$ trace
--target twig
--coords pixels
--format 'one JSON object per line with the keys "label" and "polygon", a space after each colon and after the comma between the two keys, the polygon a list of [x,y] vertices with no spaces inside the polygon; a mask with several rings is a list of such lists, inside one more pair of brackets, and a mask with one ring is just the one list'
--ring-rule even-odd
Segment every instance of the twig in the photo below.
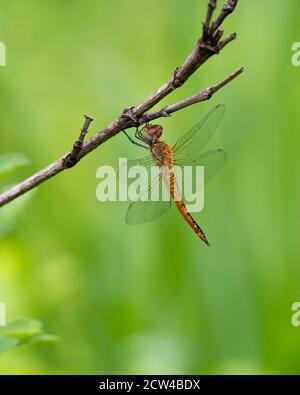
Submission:
{"label": "twig", "polygon": [[78,140],[74,143],[72,151],[66,156],[64,163],[65,167],[69,168],[74,166],[79,160],[79,156],[82,149],[85,136],[87,134],[90,123],[94,120],[92,118],[86,115],[85,116],[85,121],[80,133]]}
{"label": "twig", "polygon": [[215,93],[226,85],[238,76],[244,71],[244,68],[240,68],[235,71],[226,77],[225,79],[218,83],[201,91],[194,95],[176,103],[166,106],[155,112],[148,114],[144,114],[144,116],[139,119],[140,124],[146,123],[158,118],[163,117],[168,117],[173,113],[194,104],[210,99],[213,95]]}
{"label": "twig", "polygon": [[36,173],[9,190],[0,195],[0,206],[4,205],[64,170],[74,166],[82,158],[93,150],[118,133],[125,129],[140,125],[154,119],[167,116],[188,106],[208,99],[216,92],[242,73],[243,68],[238,69],[223,80],[212,87],[207,88],[193,96],[173,104],[164,107],[158,111],[147,114],[145,113],[151,109],[164,98],[187,81],[190,76],[203,64],[212,56],[219,53],[226,45],[236,38],[235,32],[222,41],[223,29],[221,25],[227,16],[235,10],[238,0],[227,0],[220,13],[214,22],[211,23],[217,0],[209,0],[206,18],[203,27],[202,35],[198,40],[195,46],[182,65],[176,68],[169,80],[140,103],[136,106],[124,109],[119,117],[110,124],[104,129],[93,136],[89,140],[84,143],[84,139],[88,126],[92,119],[88,116],[79,138],[75,143],[72,150],[45,168]]}
{"label": "twig", "polygon": [[203,26],[203,36],[206,37],[208,36],[210,27],[211,21],[214,11],[216,8],[217,4],[216,0],[210,0],[208,4],[208,8],[205,22]]}
{"label": "twig", "polygon": [[222,24],[226,17],[234,11],[237,4],[238,0],[228,0],[224,5],[221,12],[217,18],[212,24],[210,29],[210,33],[213,34],[217,29]]}

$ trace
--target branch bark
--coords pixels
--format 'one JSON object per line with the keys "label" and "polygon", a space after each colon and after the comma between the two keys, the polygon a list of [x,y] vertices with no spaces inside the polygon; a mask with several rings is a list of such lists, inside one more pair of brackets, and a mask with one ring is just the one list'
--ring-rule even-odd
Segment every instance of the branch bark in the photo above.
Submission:
{"label": "branch bark", "polygon": [[62,171],[72,167],[82,158],[124,129],[139,126],[145,123],[161,117],[169,116],[173,113],[194,104],[211,98],[213,94],[222,88],[242,73],[244,69],[240,68],[229,75],[223,80],[216,84],[201,91],[190,97],[178,102],[164,107],[157,111],[150,113],[146,113],[158,103],[176,89],[183,85],[196,70],[210,58],[218,53],[228,44],[236,38],[236,33],[233,33],[221,41],[224,31],[221,25],[227,17],[230,14],[235,10],[238,0],[227,0],[216,19],[212,21],[213,15],[217,4],[217,0],[209,0],[206,18],[203,26],[202,35],[197,41],[195,46],[182,65],[176,68],[169,80],[154,92],[134,107],[124,109],[119,117],[84,143],[83,140],[85,133],[82,134],[82,129],[79,137],[80,147],[76,144],[75,157],[74,154],[74,148],[51,164],[2,194],[0,196],[0,207],[6,204],[54,176]]}

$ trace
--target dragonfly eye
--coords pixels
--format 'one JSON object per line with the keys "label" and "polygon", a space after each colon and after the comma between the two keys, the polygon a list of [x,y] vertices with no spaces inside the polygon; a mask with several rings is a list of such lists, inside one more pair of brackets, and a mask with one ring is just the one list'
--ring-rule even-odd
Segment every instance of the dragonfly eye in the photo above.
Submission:
{"label": "dragonfly eye", "polygon": [[144,130],[144,135],[147,141],[152,144],[158,141],[162,134],[163,130],[163,128],[159,125],[150,125],[150,124],[146,126]]}

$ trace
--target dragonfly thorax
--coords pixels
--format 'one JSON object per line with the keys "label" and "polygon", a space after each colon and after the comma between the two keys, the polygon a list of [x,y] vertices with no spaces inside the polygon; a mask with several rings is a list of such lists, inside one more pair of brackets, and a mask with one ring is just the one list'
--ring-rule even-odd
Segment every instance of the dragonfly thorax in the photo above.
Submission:
{"label": "dragonfly thorax", "polygon": [[172,154],[172,147],[167,143],[163,141],[158,142],[151,145],[151,151],[155,164],[159,166],[165,166],[171,168],[172,166],[173,161]]}
{"label": "dragonfly thorax", "polygon": [[158,142],[162,134],[163,130],[162,126],[158,125],[154,125],[148,124],[144,129],[144,138],[146,143],[150,144],[150,145],[155,143]]}

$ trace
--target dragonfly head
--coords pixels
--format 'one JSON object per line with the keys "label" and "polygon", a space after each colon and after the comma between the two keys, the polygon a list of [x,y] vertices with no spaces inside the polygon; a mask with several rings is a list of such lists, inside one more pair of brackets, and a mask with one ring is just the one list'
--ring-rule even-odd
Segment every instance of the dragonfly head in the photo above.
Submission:
{"label": "dragonfly head", "polygon": [[162,126],[158,125],[153,125],[149,124],[144,128],[144,132],[143,132],[145,140],[148,144],[153,144],[159,141],[160,138],[162,134],[163,130]]}

